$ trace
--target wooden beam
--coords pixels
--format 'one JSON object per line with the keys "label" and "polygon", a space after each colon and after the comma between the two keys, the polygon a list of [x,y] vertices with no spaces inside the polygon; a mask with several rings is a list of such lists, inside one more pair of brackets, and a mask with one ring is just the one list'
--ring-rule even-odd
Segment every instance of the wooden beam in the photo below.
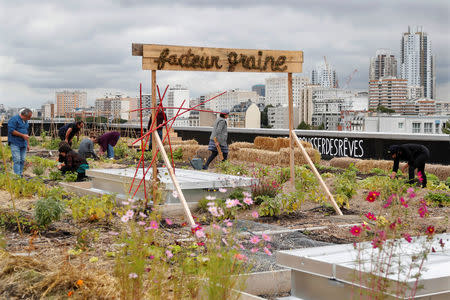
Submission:
{"label": "wooden beam", "polygon": [[159,135],[155,134],[154,137],[156,141],[158,147],[162,155],[165,164],[171,178],[174,186],[178,195],[178,199],[179,199],[184,209],[187,218],[191,226],[191,227],[195,227],[196,225],[186,201],[183,193],[176,177],[170,161],[165,150]]}
{"label": "wooden beam", "polygon": [[316,168],[303,146],[294,131],[295,130],[290,130],[290,134],[292,137],[296,142],[300,148],[301,151],[303,155],[307,161],[310,167],[317,179],[318,179],[321,186],[322,187],[333,206],[335,210],[339,215],[343,215],[340,209],[322,178]]}
{"label": "wooden beam", "polygon": [[[195,47],[143,44],[142,61],[142,69],[147,70],[197,71],[230,72],[282,72],[286,73],[291,72],[302,72],[303,55],[302,51],[267,50],[247,49],[210,48],[204,47]],[[133,56],[141,54],[141,50],[139,44],[133,44],[132,49]]]}
{"label": "wooden beam", "polygon": [[295,174],[294,153],[294,143],[292,135],[291,137],[291,132],[294,128],[293,104],[293,98],[292,73],[288,73],[288,101],[289,107],[288,105],[289,112],[288,110],[289,118],[289,130],[290,136],[289,140],[290,152],[290,180],[292,189],[296,188],[295,187]]}
{"label": "wooden beam", "polygon": [[136,43],[132,43],[132,56],[143,56],[143,44]]}

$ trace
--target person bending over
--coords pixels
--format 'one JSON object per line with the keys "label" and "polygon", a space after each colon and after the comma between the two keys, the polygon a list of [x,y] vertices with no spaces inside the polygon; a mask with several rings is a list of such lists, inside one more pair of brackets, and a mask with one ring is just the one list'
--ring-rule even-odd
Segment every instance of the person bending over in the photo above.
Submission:
{"label": "person bending over", "polygon": [[67,142],[71,147],[72,145],[72,140],[75,135],[77,136],[77,140],[79,139],[80,131],[83,126],[84,126],[84,122],[82,121],[78,121],[74,123],[70,123],[65,125],[59,129],[58,134],[61,140]]}
{"label": "person bending over", "polygon": [[63,175],[67,172],[77,172],[77,181],[82,181],[86,176],[85,172],[89,167],[87,161],[76,152],[70,148],[69,144],[63,144],[59,149],[59,154],[63,161],[62,164],[58,165],[58,169],[60,169]]}
{"label": "person bending over", "polygon": [[97,139],[96,135],[91,133],[89,137],[90,138],[86,138],[81,141],[78,149],[78,153],[85,159],[89,157],[91,157],[97,160],[99,159],[94,150],[94,143],[95,143]]}
{"label": "person bending over", "polygon": [[107,151],[107,157],[110,159],[114,159],[114,147],[117,143],[120,137],[120,133],[115,131],[111,131],[104,134],[97,138],[96,142],[100,145],[100,154],[102,154]]}
{"label": "person bending over", "polygon": [[414,172],[416,168],[420,173],[419,180],[421,179],[422,187],[426,187],[427,183],[427,180],[425,172],[425,164],[430,157],[430,153],[428,149],[424,146],[419,144],[405,144],[401,145],[392,145],[389,149],[389,153],[394,161],[393,167],[393,171],[391,175],[391,179],[395,178],[396,175],[399,168],[399,160],[408,162],[402,169],[404,173],[409,166],[409,183],[413,183],[414,179]]}

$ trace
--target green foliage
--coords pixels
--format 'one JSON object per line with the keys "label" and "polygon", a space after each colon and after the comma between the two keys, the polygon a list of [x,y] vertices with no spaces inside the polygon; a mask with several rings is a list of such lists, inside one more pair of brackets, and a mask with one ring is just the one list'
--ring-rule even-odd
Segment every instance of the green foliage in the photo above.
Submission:
{"label": "green foliage", "polygon": [[277,170],[276,168],[276,173],[274,176],[277,183],[281,185],[290,180],[290,168],[278,168]]}
{"label": "green foliage", "polygon": [[[115,147],[114,146],[114,151],[115,157],[120,159],[130,157],[130,158],[134,157],[135,153],[135,152],[133,149],[129,148],[127,143],[124,139],[120,139],[117,143]],[[139,159],[140,157],[140,152],[139,154]]]}
{"label": "green foliage", "polygon": [[0,189],[6,190],[8,191],[17,198],[22,197],[30,197],[36,194],[40,196],[45,195],[48,191],[48,189],[41,179],[38,177],[33,178],[29,180],[19,177],[13,174],[7,173],[0,173]]}
{"label": "green foliage", "polygon": [[437,193],[429,192],[424,198],[435,204],[441,206],[450,206],[450,195],[445,193]]}
{"label": "green foliage", "polygon": [[34,174],[38,176],[39,176],[43,175],[44,171],[44,168],[42,166],[38,165],[34,167],[32,171],[33,173]]}
{"label": "green foliage", "polygon": [[449,120],[444,124],[443,124],[442,128],[442,132],[445,134],[450,134],[450,120]]}
{"label": "green foliage", "polygon": [[53,181],[61,181],[63,178],[61,171],[57,170],[53,170],[55,171],[50,171],[49,174],[49,179]]}
{"label": "green foliage", "polygon": [[236,164],[232,163],[228,160],[217,163],[216,167],[220,173],[241,176],[248,175],[248,171],[244,166],[240,164]]}
{"label": "green foliage", "polygon": [[208,204],[211,200],[206,199],[206,197],[204,197],[198,201],[198,211],[201,212],[206,213],[208,210]]}
{"label": "green foliage", "polygon": [[443,182],[439,181],[432,181],[427,183],[427,189],[431,190],[435,190],[446,192],[450,192],[450,187]]}
{"label": "green foliage", "polygon": [[109,120],[106,117],[100,116],[93,118],[95,117],[89,116],[85,118],[87,124],[88,123],[105,123]]}
{"label": "green foliage", "polygon": [[445,183],[450,189],[450,177],[447,177],[446,181],[445,182]]}
{"label": "green foliage", "polygon": [[78,175],[77,172],[66,172],[64,177],[64,181],[69,182],[76,182],[77,180]]}
{"label": "green foliage", "polygon": [[370,170],[369,173],[373,173],[377,175],[386,175],[389,173],[384,170],[379,168],[374,168]]}
{"label": "green foliage", "polygon": [[427,181],[429,182],[433,182],[433,183],[438,185],[440,182],[439,178],[435,175],[430,173],[426,173]]}
{"label": "green foliage", "polygon": [[81,144],[81,138],[74,137],[72,140],[72,144],[71,148],[74,149],[78,149],[79,147],[80,142]]}
{"label": "green foliage", "polygon": [[392,114],[390,113],[395,113],[395,111],[396,110],[390,109],[381,105],[379,105],[376,110],[378,112]]}
{"label": "green foliage", "polygon": [[85,196],[81,197],[77,196],[74,196],[67,200],[67,205],[72,211],[72,215],[74,219],[78,221],[83,220],[87,220],[94,221],[104,219],[108,220],[111,218],[113,211],[115,207],[115,195],[102,195],[101,197],[89,196]]}
{"label": "green foliage", "polygon": [[6,249],[7,244],[3,234],[0,230],[0,249]]}
{"label": "green foliage", "polygon": [[181,147],[176,148],[173,152],[173,158],[176,160],[181,160],[183,156],[183,152]]}
{"label": "green foliage", "polygon": [[255,198],[255,202],[260,203],[259,208],[259,215],[262,216],[276,216],[280,215],[281,211],[281,204],[280,200],[273,197],[271,197],[267,195],[260,195]]}
{"label": "green foliage", "polygon": [[303,120],[297,127],[297,129],[302,130],[310,130],[311,128],[311,126],[305,122]]}
{"label": "green foliage", "polygon": [[30,162],[32,165],[36,165],[40,166],[45,169],[47,168],[51,168],[55,167],[58,163],[57,161],[40,157],[38,156],[30,156],[26,158],[26,161]]}
{"label": "green foliage", "polygon": [[[6,162],[11,161],[12,157],[10,147],[5,145],[2,144],[4,143],[0,143],[0,157],[2,164],[5,160]],[[3,165],[2,168],[3,170]]]}
{"label": "green foliage", "polygon": [[49,141],[43,141],[42,143],[42,147],[49,150],[55,150],[59,149],[59,144],[61,143],[61,139],[57,137],[58,138],[54,138],[47,140]]}
{"label": "green foliage", "polygon": [[228,198],[233,199],[239,199],[237,200],[242,201],[244,199],[244,195],[243,192],[244,192],[243,188],[239,187],[237,188],[236,188],[229,194]]}
{"label": "green foliage", "polygon": [[259,204],[261,198],[258,196],[267,196],[271,198],[275,198],[275,197],[279,192],[281,190],[281,186],[274,180],[268,177],[264,177],[266,178],[260,178],[257,183],[252,184],[251,188],[252,198],[254,198],[256,204]]}
{"label": "green foliage", "polygon": [[48,197],[39,199],[35,205],[35,217],[37,224],[42,227],[47,228],[52,222],[60,219],[64,211],[64,206],[61,200],[54,196],[50,196]]}
{"label": "green foliage", "polygon": [[29,139],[29,145],[34,147],[39,145],[40,144],[39,142],[35,136],[31,136]]}
{"label": "green foliage", "polygon": [[352,196],[356,194],[357,187],[356,178],[356,170],[350,165],[348,169],[346,169],[343,173],[336,176],[334,187],[335,187],[336,200],[337,204],[341,207],[345,206],[349,207],[349,201],[352,197]]}

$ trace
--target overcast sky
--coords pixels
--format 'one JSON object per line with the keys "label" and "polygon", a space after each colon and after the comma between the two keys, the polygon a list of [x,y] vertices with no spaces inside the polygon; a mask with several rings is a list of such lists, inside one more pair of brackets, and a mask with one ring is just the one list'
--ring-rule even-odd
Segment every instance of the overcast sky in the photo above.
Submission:
{"label": "overcast sky", "polygon": [[[48,0],[0,0],[0,103],[8,107],[27,106],[38,108],[45,101],[55,101],[55,91],[66,89],[78,89],[87,91],[89,104],[107,92],[122,92],[131,96],[137,96],[139,83],[144,83],[144,92],[150,91],[150,71],[141,71],[141,58],[130,55],[132,42],[177,45],[236,48],[288,50],[304,50],[304,71],[302,75],[309,76],[313,66],[327,57],[327,61],[336,68],[340,82],[344,83],[354,69],[358,69],[348,87],[355,89],[367,89],[369,60],[378,48],[389,48],[399,55],[401,34],[411,26],[421,25],[430,38],[436,62],[437,98],[450,101],[450,1],[446,0],[427,1],[403,0],[370,1],[360,0],[351,1],[343,0],[241,0],[187,0],[183,1],[159,0],[75,0],[54,1]],[[264,83],[264,78],[273,74],[192,72],[157,72],[159,86],[185,84],[191,91],[191,97],[232,88],[250,89],[253,84]]]}

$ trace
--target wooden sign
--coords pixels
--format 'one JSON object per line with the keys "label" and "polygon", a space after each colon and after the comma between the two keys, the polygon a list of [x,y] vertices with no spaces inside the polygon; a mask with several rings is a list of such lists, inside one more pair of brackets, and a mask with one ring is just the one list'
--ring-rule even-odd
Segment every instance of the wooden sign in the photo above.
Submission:
{"label": "wooden sign", "polygon": [[142,65],[144,70],[163,70],[186,71],[202,71],[225,72],[271,72],[302,73],[303,51],[254,50],[248,49],[237,49],[194,47],[176,46],[145,44],[140,49],[140,44],[133,44],[133,55],[137,55],[142,56]]}

